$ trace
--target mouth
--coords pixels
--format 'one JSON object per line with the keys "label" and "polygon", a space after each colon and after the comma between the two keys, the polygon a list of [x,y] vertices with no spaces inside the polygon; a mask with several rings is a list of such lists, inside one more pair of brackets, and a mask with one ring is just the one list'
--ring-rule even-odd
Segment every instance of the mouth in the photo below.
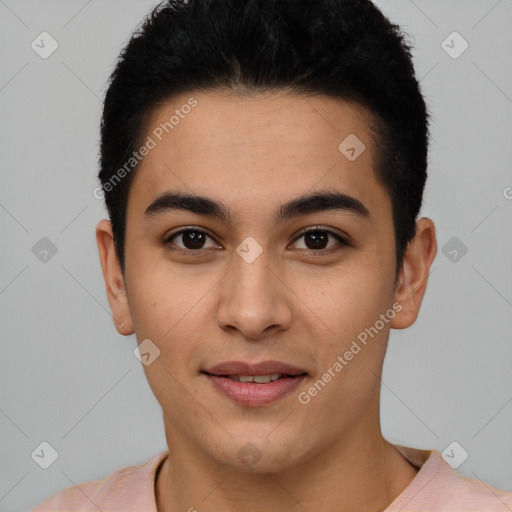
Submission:
{"label": "mouth", "polygon": [[251,364],[235,361],[218,364],[202,372],[222,395],[241,405],[252,406],[260,406],[274,402],[288,394],[301,383],[308,374],[305,370],[285,363],[274,361],[267,361],[256,364]]}
{"label": "mouth", "polygon": [[261,375],[223,375],[221,376],[237,382],[246,382],[244,383],[252,382],[260,384],[266,384],[285,378],[289,378],[293,376],[279,373],[271,373],[273,374]]}

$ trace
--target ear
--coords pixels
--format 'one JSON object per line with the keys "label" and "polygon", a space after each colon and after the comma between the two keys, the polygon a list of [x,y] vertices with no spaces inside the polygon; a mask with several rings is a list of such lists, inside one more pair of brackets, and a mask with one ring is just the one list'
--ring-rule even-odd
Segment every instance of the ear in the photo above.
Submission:
{"label": "ear", "polygon": [[407,328],[416,321],[426,288],[431,265],[437,253],[437,246],[434,222],[428,218],[420,218],[416,224],[416,236],[409,242],[395,293],[395,301],[402,306],[390,323],[391,328],[400,329]]}
{"label": "ear", "polygon": [[112,312],[114,324],[118,332],[123,335],[129,335],[133,333],[133,324],[130,312],[124,280],[117,254],[115,249],[111,221],[104,219],[97,224],[96,233],[96,237],[101,265],[106,288],[107,296]]}

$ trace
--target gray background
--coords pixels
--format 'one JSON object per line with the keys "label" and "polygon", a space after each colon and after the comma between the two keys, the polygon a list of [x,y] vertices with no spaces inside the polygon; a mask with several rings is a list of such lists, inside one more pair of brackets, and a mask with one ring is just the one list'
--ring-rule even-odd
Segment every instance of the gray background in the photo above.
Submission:
{"label": "gray background", "polygon": [[[111,321],[94,238],[95,224],[107,214],[95,196],[101,100],[116,56],[154,1],[54,1],[0,0],[0,138],[2,146],[0,202],[2,261],[0,268],[1,359],[0,450],[0,511],[24,511],[67,486],[105,476],[119,468],[142,463],[166,447],[160,409],[147,384],[140,363],[134,356],[135,338],[118,336]],[[406,331],[393,331],[383,374],[382,421],[384,435],[393,443],[442,451],[455,440],[470,454],[457,471],[512,491],[512,240],[512,171],[512,0],[378,0],[376,5],[413,36],[415,67],[433,117],[429,175],[423,214],[436,221],[439,247],[419,321]],[[35,463],[30,454],[44,440],[57,450],[59,458],[45,471]],[[42,59],[30,46],[42,31],[48,31],[60,46],[48,59]],[[470,44],[456,60],[447,54],[441,43],[455,30]],[[42,262],[32,248],[44,236],[58,248]],[[448,40],[453,52],[461,48],[460,42]]]}

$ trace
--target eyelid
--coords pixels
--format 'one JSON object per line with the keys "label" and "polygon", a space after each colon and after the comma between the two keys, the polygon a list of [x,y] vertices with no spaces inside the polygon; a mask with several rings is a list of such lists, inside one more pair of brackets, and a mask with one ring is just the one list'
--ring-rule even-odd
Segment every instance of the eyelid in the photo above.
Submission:
{"label": "eyelid", "polygon": [[164,236],[164,240],[168,240],[176,236],[185,232],[192,231],[197,231],[205,234],[211,238],[214,239],[216,238],[211,234],[210,234],[208,230],[202,227],[191,225],[187,226],[182,226],[176,231]]}
{"label": "eyelid", "polygon": [[319,225],[314,226],[301,229],[298,234],[293,240],[293,243],[297,241],[300,237],[311,232],[320,231],[327,233],[334,236],[347,245],[350,245],[350,237],[345,234],[340,234],[339,232],[335,231],[331,228]]}

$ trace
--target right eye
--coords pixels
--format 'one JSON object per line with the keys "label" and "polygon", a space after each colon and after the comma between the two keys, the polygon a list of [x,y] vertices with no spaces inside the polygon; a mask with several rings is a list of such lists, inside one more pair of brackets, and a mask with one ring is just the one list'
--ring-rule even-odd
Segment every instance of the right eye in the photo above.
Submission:
{"label": "right eye", "polygon": [[[165,244],[173,245],[183,252],[197,252],[203,249],[214,248],[217,246],[212,237],[202,230],[194,228],[187,228],[179,231],[166,238]],[[212,243],[209,246],[205,245],[209,239]],[[178,243],[173,241],[177,239]]]}

